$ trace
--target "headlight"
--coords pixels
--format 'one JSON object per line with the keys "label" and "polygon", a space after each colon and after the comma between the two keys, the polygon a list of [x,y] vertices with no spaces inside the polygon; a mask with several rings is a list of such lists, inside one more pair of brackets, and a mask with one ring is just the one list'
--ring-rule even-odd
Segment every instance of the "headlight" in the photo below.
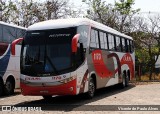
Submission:
{"label": "headlight", "polygon": [[66,79],[59,81],[59,82],[63,83],[67,83],[77,78],[76,77],[75,75],[73,76],[72,76]]}

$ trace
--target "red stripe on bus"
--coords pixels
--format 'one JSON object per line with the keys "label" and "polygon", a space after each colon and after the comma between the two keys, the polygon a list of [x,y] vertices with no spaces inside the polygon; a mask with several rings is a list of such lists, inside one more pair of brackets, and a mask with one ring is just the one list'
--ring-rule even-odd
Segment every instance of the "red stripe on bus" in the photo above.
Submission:
{"label": "red stripe on bus", "polygon": [[94,50],[92,53],[92,59],[94,66],[95,70],[98,75],[99,76],[103,78],[105,77],[109,77],[113,75],[114,74],[110,71],[109,70],[105,64],[104,63],[101,50]]}
{"label": "red stripe on bus", "polygon": [[87,79],[88,73],[88,69],[87,69],[84,75],[82,80],[81,85],[84,85],[82,86],[84,87],[80,88],[80,92],[78,93],[83,93],[84,91],[85,86]]}

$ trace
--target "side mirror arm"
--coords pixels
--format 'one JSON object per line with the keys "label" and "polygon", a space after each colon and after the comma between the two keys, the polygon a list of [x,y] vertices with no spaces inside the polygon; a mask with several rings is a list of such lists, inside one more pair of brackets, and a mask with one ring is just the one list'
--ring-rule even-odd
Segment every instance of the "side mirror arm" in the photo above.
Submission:
{"label": "side mirror arm", "polygon": [[22,42],[23,38],[19,38],[15,40],[14,40],[11,45],[11,54],[14,55],[15,55],[15,45],[21,42]]}

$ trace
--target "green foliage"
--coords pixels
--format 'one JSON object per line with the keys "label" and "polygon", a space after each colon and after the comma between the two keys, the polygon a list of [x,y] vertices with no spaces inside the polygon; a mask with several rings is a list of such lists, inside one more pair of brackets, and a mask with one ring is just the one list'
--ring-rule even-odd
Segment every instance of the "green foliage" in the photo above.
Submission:
{"label": "green foliage", "polygon": [[0,3],[0,9],[1,13],[0,17],[0,21],[9,22],[9,17],[13,14],[15,13],[13,12],[17,10],[16,4],[10,0],[8,3],[5,1],[1,0]]}
{"label": "green foliage", "polygon": [[149,55],[146,49],[144,48],[140,49],[136,49],[135,51],[135,54],[138,60],[137,63],[144,64],[148,63],[150,58],[149,59]]}
{"label": "green foliage", "polygon": [[84,2],[88,5],[89,9],[88,10],[87,15],[86,17],[91,19],[102,23],[117,30],[122,32],[127,33],[131,32],[130,29],[131,24],[130,17],[139,12],[139,9],[135,9],[135,11],[132,7],[134,4],[134,0],[129,0],[117,2],[116,1],[114,5],[112,5],[106,2],[108,1],[96,0],[82,0],[82,2]]}
{"label": "green foliage", "polygon": [[125,1],[120,0],[120,2],[115,2],[115,9],[119,11],[121,15],[129,15],[134,14],[140,11],[140,9],[133,10],[132,7],[133,6],[135,1],[133,0],[123,0]]}
{"label": "green foliage", "polygon": [[10,23],[14,23],[21,26],[26,27],[27,27],[37,22],[52,19],[64,18],[69,17],[76,17],[76,15],[79,15],[79,11],[78,9],[75,11],[72,10],[72,7],[70,7],[67,1],[68,0],[50,0],[42,1],[24,0],[1,0],[0,3],[0,9],[2,12],[2,16],[0,16],[0,20],[6,22]]}

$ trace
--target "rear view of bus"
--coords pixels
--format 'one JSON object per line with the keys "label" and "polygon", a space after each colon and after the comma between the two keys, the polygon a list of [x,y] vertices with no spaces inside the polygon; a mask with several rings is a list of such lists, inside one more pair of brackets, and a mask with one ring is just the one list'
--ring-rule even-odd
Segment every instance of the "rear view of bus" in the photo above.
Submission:
{"label": "rear view of bus", "polygon": [[[32,95],[43,96],[43,98],[47,99],[52,97],[52,95],[76,95],[82,93],[86,93],[88,97],[92,98],[94,95],[96,89],[120,83],[125,86],[125,82],[122,77],[122,73],[120,73],[121,67],[119,62],[119,58],[118,54],[106,67],[106,63],[102,65],[103,58],[105,63],[105,58],[109,52],[107,51],[101,50],[101,48],[91,48],[91,42],[90,37],[96,36],[96,33],[94,36],[90,35],[93,26],[100,28],[96,22],[94,22],[91,24],[89,19],[60,19],[58,20],[51,20],[38,23],[31,26],[27,29],[26,35],[24,39],[22,44],[21,55],[21,77],[20,83],[23,96],[24,95]],[[108,56],[109,58],[113,58],[115,56],[115,52],[114,54]],[[108,66],[111,66],[108,71],[104,69]],[[113,72],[109,72],[109,70],[113,70]],[[94,41],[99,41],[98,39]],[[96,45],[101,45],[97,43]],[[120,56],[122,59],[122,54]],[[104,56],[102,55],[104,52]]]}

